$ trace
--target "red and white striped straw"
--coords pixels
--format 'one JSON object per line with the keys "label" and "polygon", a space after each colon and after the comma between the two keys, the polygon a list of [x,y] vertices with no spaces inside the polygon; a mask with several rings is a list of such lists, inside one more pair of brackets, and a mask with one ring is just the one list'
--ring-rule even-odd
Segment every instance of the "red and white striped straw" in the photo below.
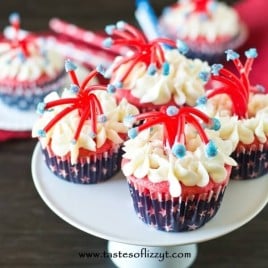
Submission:
{"label": "red and white striped straw", "polygon": [[96,33],[95,32],[83,29],[73,24],[64,21],[57,18],[53,18],[49,21],[49,25],[50,29],[59,34],[61,34],[67,36],[71,39],[75,39],[91,46],[94,46],[106,51],[108,51],[117,55],[124,55],[128,50],[129,49],[113,47],[111,48],[107,48],[103,47],[103,41],[107,38],[103,36]]}

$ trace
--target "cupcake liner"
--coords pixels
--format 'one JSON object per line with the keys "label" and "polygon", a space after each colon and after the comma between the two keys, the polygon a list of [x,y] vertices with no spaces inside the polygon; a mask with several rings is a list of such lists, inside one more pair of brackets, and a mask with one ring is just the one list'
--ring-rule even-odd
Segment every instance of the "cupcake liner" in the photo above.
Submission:
{"label": "cupcake liner", "polygon": [[17,86],[10,87],[2,85],[0,88],[0,98],[3,103],[10,107],[25,111],[30,110],[35,110],[39,102],[42,102],[45,96],[52,91],[59,91],[65,85],[66,81],[66,73],[61,73],[57,78],[51,81],[45,83],[41,85],[30,85],[28,88],[24,86]]}
{"label": "cupcake liner", "polygon": [[238,164],[237,166],[232,168],[230,178],[234,180],[241,180],[254,179],[260,177],[268,172],[268,149],[267,151],[268,145],[266,144],[260,143],[258,144],[252,144],[250,147],[242,145],[243,144],[239,145],[237,149],[233,152],[231,156]]}
{"label": "cupcake liner", "polygon": [[216,187],[205,193],[195,194],[183,197],[172,198],[168,193],[167,195],[152,193],[146,189],[139,189],[139,185],[132,181],[128,180],[129,187],[135,211],[140,219],[145,223],[161,231],[174,232],[181,232],[194,230],[202,226],[211,219],[217,212],[220,206],[226,187],[226,185],[221,185]]}
{"label": "cupcake liner", "polygon": [[121,145],[114,145],[112,148],[105,152],[101,153],[97,153],[93,155],[86,157],[79,157],[76,164],[71,164],[70,157],[64,157],[56,156],[49,147],[42,149],[43,154],[47,165],[50,170],[58,177],[67,181],[75,183],[84,184],[95,184],[107,180],[119,171],[122,153]]}

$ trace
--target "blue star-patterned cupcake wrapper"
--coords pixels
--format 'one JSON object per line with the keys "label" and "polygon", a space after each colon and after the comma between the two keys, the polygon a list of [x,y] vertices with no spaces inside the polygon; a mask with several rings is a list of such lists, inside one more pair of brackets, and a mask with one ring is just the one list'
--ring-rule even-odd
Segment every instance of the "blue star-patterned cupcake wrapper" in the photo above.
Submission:
{"label": "blue star-patterned cupcake wrapper", "polygon": [[230,178],[234,180],[241,180],[254,179],[259,177],[267,173],[268,173],[268,144],[264,144],[260,143],[259,146],[254,144],[248,149],[241,144],[237,150],[233,152],[231,156],[238,164],[237,166],[233,167],[231,173]]}
{"label": "blue star-patterned cupcake wrapper", "polygon": [[135,211],[140,219],[145,223],[159,230],[169,232],[181,232],[194,230],[199,228],[213,218],[219,209],[225,191],[226,185],[220,186],[206,193],[191,195],[185,198],[166,198],[160,194],[160,198],[148,191],[144,191],[140,192],[137,185],[129,180],[128,181],[129,187]]}
{"label": "blue star-patterned cupcake wrapper", "polygon": [[10,107],[25,111],[34,110],[36,109],[38,103],[43,101],[44,97],[49,93],[53,91],[58,91],[62,89],[66,84],[66,75],[63,71],[58,77],[50,81],[43,84],[37,85],[32,84],[27,88],[19,86],[11,88],[0,83],[0,100],[6,105]]}
{"label": "blue star-patterned cupcake wrapper", "polygon": [[111,149],[103,153],[99,153],[88,157],[79,158],[77,163],[72,165],[69,157],[63,157],[55,156],[51,150],[48,147],[42,150],[45,160],[47,167],[58,177],[66,181],[82,184],[94,184],[105,181],[109,179],[119,171],[121,162],[122,152],[121,146],[115,145]]}

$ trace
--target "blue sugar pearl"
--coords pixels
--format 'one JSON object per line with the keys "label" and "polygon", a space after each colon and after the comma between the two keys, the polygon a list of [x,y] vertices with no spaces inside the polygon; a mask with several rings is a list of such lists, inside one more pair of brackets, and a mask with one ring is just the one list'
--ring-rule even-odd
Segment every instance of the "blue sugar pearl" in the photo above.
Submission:
{"label": "blue sugar pearl", "polygon": [[122,21],[118,21],[116,24],[117,29],[122,30],[124,30],[126,23],[127,22]]}
{"label": "blue sugar pearl", "polygon": [[107,92],[110,93],[115,93],[116,91],[116,87],[114,85],[110,84],[108,84],[107,87]]}
{"label": "blue sugar pearl", "polygon": [[112,46],[113,42],[112,38],[108,37],[109,38],[104,39],[102,45],[106,48],[110,48]]}
{"label": "blue sugar pearl", "polygon": [[249,50],[245,51],[245,54],[247,58],[256,58],[258,55],[256,48],[250,48]]}
{"label": "blue sugar pearl", "polygon": [[211,73],[216,76],[217,75],[219,75],[219,71],[223,68],[223,65],[221,64],[213,64],[211,67]]}
{"label": "blue sugar pearl", "polygon": [[102,114],[98,116],[98,122],[103,123],[107,122],[107,116],[103,114]]}
{"label": "blue sugar pearl", "polygon": [[213,123],[211,128],[214,130],[216,130],[216,131],[220,129],[221,128],[221,124],[219,120],[220,119],[214,118],[212,118]]}
{"label": "blue sugar pearl", "polygon": [[209,72],[203,71],[201,71],[198,76],[203,82],[207,82],[209,80],[209,76],[210,76]]}
{"label": "blue sugar pearl", "polygon": [[44,113],[46,104],[43,102],[41,102],[37,104],[37,113],[41,115]]}
{"label": "blue sugar pearl", "polygon": [[266,92],[266,88],[262,85],[258,85],[260,84],[256,85],[255,87],[259,92],[264,93]]}
{"label": "blue sugar pearl", "polygon": [[71,84],[70,87],[70,91],[75,94],[79,91],[79,86],[74,84]]}
{"label": "blue sugar pearl", "polygon": [[78,140],[73,139],[70,141],[71,145],[76,145],[77,141]]}
{"label": "blue sugar pearl", "polygon": [[138,132],[137,128],[131,128],[128,132],[128,136],[130,139],[134,139],[138,134]]}
{"label": "blue sugar pearl", "polygon": [[17,57],[21,60],[19,61],[24,62],[26,58],[23,52],[18,52]]}
{"label": "blue sugar pearl", "polygon": [[21,21],[20,20],[20,16],[19,13],[15,12],[11,13],[9,16],[9,20],[11,24],[17,22]]}
{"label": "blue sugar pearl", "polygon": [[205,105],[207,102],[207,97],[206,96],[202,96],[198,98],[196,102],[196,105]]}
{"label": "blue sugar pearl", "polygon": [[103,65],[100,64],[96,67],[96,71],[101,74],[104,75],[105,73],[105,69]]}
{"label": "blue sugar pearl", "polygon": [[208,157],[213,157],[217,155],[217,148],[214,142],[210,140],[206,146],[206,152]]}
{"label": "blue sugar pearl", "polygon": [[227,62],[228,61],[238,59],[240,57],[239,54],[234,51],[230,49],[229,49],[225,51],[226,55]]}
{"label": "blue sugar pearl", "polygon": [[186,149],[184,145],[182,144],[174,144],[172,147],[172,152],[177,158],[181,158],[185,156],[186,154]]}
{"label": "blue sugar pearl", "polygon": [[169,116],[177,115],[179,110],[176,106],[168,106],[168,108],[166,110],[166,114]]}
{"label": "blue sugar pearl", "polygon": [[116,81],[115,83],[114,81],[114,85],[118,90],[118,88],[122,88],[123,87],[123,83],[120,81]]}
{"label": "blue sugar pearl", "polygon": [[96,133],[92,132],[90,132],[89,135],[90,138],[94,139],[96,137]]}
{"label": "blue sugar pearl", "polygon": [[37,134],[38,136],[43,138],[46,137],[46,132],[44,130],[40,129],[41,130],[38,130]]}
{"label": "blue sugar pearl", "polygon": [[77,69],[77,67],[71,60],[67,59],[65,62],[65,68],[66,72],[73,71]]}
{"label": "blue sugar pearl", "polygon": [[128,115],[126,116],[125,116],[123,120],[123,124],[127,127],[131,127],[135,121],[135,119],[133,115]]}
{"label": "blue sugar pearl", "polygon": [[176,45],[178,49],[181,54],[185,54],[189,51],[189,47],[186,45],[186,43],[180,40],[177,40],[176,43]]}
{"label": "blue sugar pearl", "polygon": [[170,72],[170,67],[169,63],[165,62],[164,62],[162,66],[162,73],[164,76],[168,76]]}
{"label": "blue sugar pearl", "polygon": [[115,25],[106,25],[105,27],[105,31],[108,35],[112,35],[114,30],[115,30],[116,26],[115,28]]}
{"label": "blue sugar pearl", "polygon": [[149,65],[147,71],[148,74],[150,75],[154,75],[155,74],[157,70],[155,64],[154,65],[153,63]]}

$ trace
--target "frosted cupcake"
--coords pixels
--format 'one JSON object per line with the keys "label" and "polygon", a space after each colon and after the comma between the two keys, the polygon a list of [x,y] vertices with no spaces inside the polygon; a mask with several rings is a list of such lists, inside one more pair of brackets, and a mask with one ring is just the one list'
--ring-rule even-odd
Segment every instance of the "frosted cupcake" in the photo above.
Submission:
{"label": "frosted cupcake", "polygon": [[149,42],[146,38],[139,30],[124,22],[119,22],[115,25],[110,25],[106,27],[106,32],[112,36],[106,40],[104,44],[106,47],[117,46],[124,46],[130,49],[128,55],[117,57],[111,67],[106,74],[110,79],[110,83],[118,87],[120,87],[116,92],[117,99],[127,98],[128,101],[143,111],[159,110],[164,105],[194,105],[198,97],[204,94],[209,70],[208,64],[197,59],[194,60],[188,59],[182,54],[188,50],[184,43],[179,41],[175,42],[169,39],[163,38],[158,38]]}
{"label": "frosted cupcake", "polygon": [[268,169],[268,99],[267,90],[261,85],[252,86],[248,78],[254,60],[257,56],[257,50],[252,48],[245,52],[247,58],[244,64],[239,59],[240,55],[232,50],[226,51],[227,55],[227,60],[233,62],[238,73],[236,74],[223,67],[221,64],[212,65],[211,76],[212,84],[218,83],[212,89],[207,91],[206,97],[198,99],[199,108],[207,113],[211,116],[217,117],[220,121],[222,126],[219,131],[221,138],[232,141],[233,147],[233,151],[232,156],[238,163],[237,167],[232,170],[231,178],[237,180],[257,178],[267,173]]}
{"label": "frosted cupcake", "polygon": [[163,33],[173,39],[181,39],[188,45],[189,49],[187,56],[200,58],[209,62],[214,63],[223,59],[224,51],[227,49],[236,49],[244,43],[247,37],[247,33],[246,26],[244,25],[235,9],[222,2],[214,0],[180,0],[175,4],[164,9],[164,11],[159,20],[160,27]]}
{"label": "frosted cupcake", "polygon": [[6,36],[0,41],[0,66],[1,70],[0,75],[0,100],[8,106],[22,110],[34,110],[37,104],[42,101],[45,95],[52,91],[56,91],[63,87],[66,82],[66,75],[64,71],[64,61],[61,55],[56,52],[52,49],[48,49],[46,43],[45,39],[31,33],[20,30],[20,19],[18,14],[14,13],[10,16],[11,27],[6,30]]}
{"label": "frosted cupcake", "polygon": [[40,142],[47,166],[55,175],[65,180],[77,183],[90,184],[101,182],[111,178],[120,168],[121,154],[122,156],[121,147],[123,142],[127,136],[127,128],[123,123],[124,116],[137,114],[138,110],[124,99],[117,103],[112,93],[115,89],[111,86],[93,85],[88,85],[101,69],[92,71],[80,85],[75,72],[75,65],[70,61],[66,61],[66,69],[70,76],[73,84],[68,89],[64,89],[61,96],[55,92],[50,93],[38,106],[38,110],[41,115],[39,119],[34,126],[32,133],[33,137],[38,137]]}
{"label": "frosted cupcake", "polygon": [[125,152],[123,156],[122,171],[127,178],[134,207],[137,214],[143,222],[162,231],[173,232],[189,231],[199,228],[209,221],[217,212],[221,203],[225,189],[228,183],[231,166],[236,164],[229,156],[232,148],[231,142],[221,140],[217,133],[220,126],[218,120],[210,118],[203,113],[192,107],[183,107],[179,109],[173,105],[154,112],[150,112],[126,119],[126,123],[136,123],[142,119],[143,124],[129,130],[130,140],[126,141],[123,148]]}

